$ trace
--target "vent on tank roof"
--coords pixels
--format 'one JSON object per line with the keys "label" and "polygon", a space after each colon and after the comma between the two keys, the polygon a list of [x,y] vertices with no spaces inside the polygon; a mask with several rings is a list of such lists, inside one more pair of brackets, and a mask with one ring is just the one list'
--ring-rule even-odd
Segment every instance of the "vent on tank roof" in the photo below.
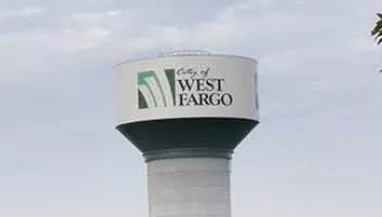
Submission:
{"label": "vent on tank roof", "polygon": [[157,56],[159,57],[176,56],[202,56],[211,55],[208,51],[200,50],[177,50],[173,51],[170,51],[162,52]]}

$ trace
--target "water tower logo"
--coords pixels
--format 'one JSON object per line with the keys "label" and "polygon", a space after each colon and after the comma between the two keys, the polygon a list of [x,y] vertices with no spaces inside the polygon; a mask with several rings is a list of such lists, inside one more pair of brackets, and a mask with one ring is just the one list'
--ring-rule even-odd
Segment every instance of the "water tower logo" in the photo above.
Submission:
{"label": "water tower logo", "polygon": [[225,90],[226,77],[218,76],[211,76],[210,68],[201,68],[197,69],[190,67],[181,67],[176,69],[166,69],[162,72],[152,71],[146,71],[138,72],[138,109],[144,109],[158,107],[170,107],[211,106],[231,106],[234,100],[232,94],[228,91]]}
{"label": "water tower logo", "polygon": [[175,74],[174,70],[165,70],[166,78],[162,78],[158,76],[154,71],[146,71],[138,73],[138,103],[139,109],[142,109],[154,107],[161,107],[174,106],[175,100],[174,102],[175,92]]}

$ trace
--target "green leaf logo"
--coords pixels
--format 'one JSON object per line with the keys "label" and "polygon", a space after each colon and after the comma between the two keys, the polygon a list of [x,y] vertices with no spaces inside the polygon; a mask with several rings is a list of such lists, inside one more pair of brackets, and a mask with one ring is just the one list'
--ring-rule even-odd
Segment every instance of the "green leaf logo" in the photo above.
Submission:
{"label": "green leaf logo", "polygon": [[166,73],[158,74],[153,71],[144,71],[138,73],[138,105],[139,109],[144,109],[156,107],[164,107],[171,106],[175,105],[175,72],[172,68],[164,71]]}

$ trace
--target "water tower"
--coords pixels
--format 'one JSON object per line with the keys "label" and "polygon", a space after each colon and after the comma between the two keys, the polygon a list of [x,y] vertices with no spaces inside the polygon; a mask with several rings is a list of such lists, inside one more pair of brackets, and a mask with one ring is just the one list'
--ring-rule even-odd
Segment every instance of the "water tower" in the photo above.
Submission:
{"label": "water tower", "polygon": [[115,66],[116,80],[117,129],[133,144],[141,151],[147,164],[148,175],[149,211],[150,217],[231,217],[230,189],[230,161],[235,148],[259,122],[257,87],[257,63],[254,59],[243,57],[227,55],[214,55],[204,52],[192,52],[191,51],[164,53],[155,58],[127,61]]}

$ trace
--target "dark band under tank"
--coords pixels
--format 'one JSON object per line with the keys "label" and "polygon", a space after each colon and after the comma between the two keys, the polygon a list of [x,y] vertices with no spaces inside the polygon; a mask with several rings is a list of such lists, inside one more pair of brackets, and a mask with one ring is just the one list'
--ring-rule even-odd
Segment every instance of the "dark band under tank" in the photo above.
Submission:
{"label": "dark band under tank", "polygon": [[116,127],[119,131],[143,153],[147,161],[160,158],[191,157],[217,157],[230,158],[234,149],[259,122],[255,120],[232,118],[180,118],[176,119],[166,119],[145,121],[123,124]]}

